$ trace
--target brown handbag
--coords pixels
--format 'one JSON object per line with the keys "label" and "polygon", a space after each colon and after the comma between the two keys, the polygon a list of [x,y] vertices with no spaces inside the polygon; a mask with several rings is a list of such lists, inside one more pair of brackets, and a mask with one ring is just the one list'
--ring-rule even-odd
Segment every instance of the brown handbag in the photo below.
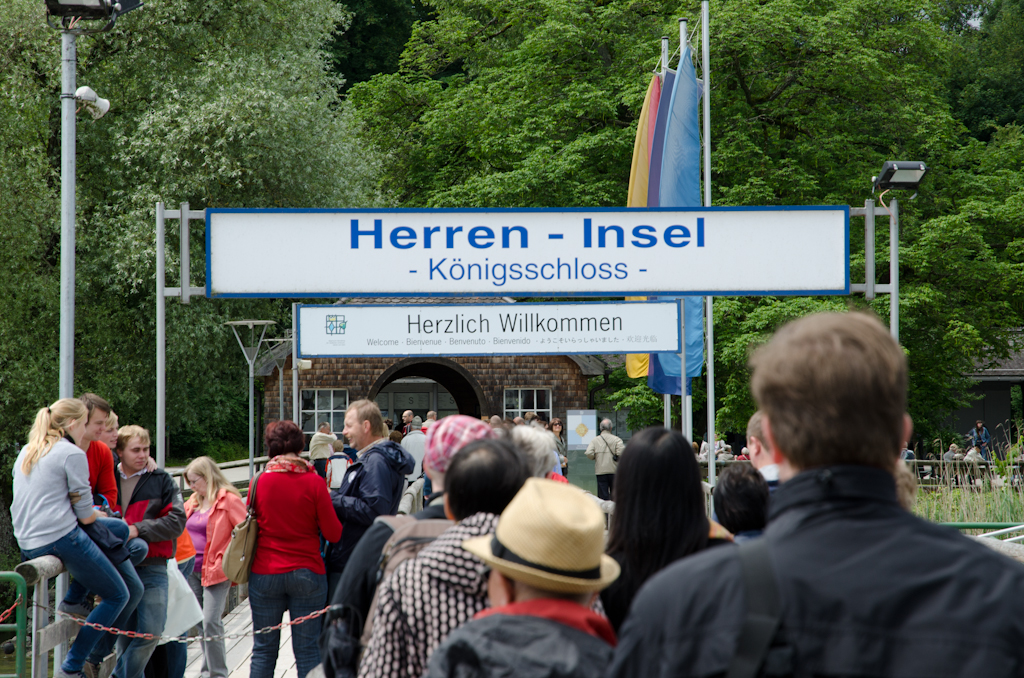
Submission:
{"label": "brown handbag", "polygon": [[229,580],[237,584],[247,583],[250,573],[258,535],[258,526],[255,513],[256,489],[262,472],[255,477],[252,490],[248,498],[246,519],[233,528],[231,539],[224,553],[222,564],[222,570]]}

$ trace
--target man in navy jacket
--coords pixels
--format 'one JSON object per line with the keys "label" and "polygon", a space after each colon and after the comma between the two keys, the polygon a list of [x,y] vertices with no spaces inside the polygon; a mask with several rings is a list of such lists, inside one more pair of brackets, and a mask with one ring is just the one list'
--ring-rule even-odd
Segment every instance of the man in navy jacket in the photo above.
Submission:
{"label": "man in navy jacket", "polygon": [[346,412],[344,434],[358,452],[356,462],[350,466],[340,487],[331,492],[332,503],[343,528],[341,540],[336,544],[329,546],[326,558],[328,575],[328,601],[332,598],[342,572],[358,541],[379,515],[395,515],[406,483],[406,476],[415,468],[415,460],[401,446],[383,437],[384,425],[380,410],[373,401],[359,400],[351,404]]}

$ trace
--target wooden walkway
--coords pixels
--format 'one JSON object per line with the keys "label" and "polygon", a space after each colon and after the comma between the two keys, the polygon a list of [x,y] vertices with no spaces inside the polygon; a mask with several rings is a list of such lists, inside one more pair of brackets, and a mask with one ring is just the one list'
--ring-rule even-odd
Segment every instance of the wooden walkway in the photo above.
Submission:
{"label": "wooden walkway", "polygon": [[[224,618],[225,634],[249,633],[241,638],[226,640],[227,662],[230,678],[248,678],[253,645],[252,622],[248,598],[237,606]],[[298,678],[291,642],[291,627],[286,627],[281,630],[281,643],[274,678]],[[200,678],[202,662],[201,643],[197,640],[190,640],[188,647],[188,657],[185,678]],[[283,621],[289,621],[289,616],[286,611]]]}

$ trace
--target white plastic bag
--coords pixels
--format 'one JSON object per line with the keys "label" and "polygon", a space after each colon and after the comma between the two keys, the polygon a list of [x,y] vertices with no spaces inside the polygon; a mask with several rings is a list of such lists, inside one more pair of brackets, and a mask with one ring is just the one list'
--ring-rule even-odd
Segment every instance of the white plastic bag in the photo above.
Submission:
{"label": "white plastic bag", "polygon": [[[177,637],[188,632],[192,627],[203,622],[203,611],[183,574],[179,570],[174,558],[169,558],[167,565],[168,587],[167,614],[163,636],[168,637]],[[171,641],[162,641],[161,644]]]}

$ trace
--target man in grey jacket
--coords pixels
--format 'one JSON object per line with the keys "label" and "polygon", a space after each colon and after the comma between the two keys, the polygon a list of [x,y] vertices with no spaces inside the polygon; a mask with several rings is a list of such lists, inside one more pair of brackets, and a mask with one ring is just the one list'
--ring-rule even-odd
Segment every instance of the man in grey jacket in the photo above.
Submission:
{"label": "man in grey jacket", "polygon": [[619,458],[623,451],[625,446],[621,439],[611,433],[613,424],[610,419],[603,419],[600,424],[600,434],[591,440],[585,453],[586,457],[595,461],[595,470],[597,481],[598,497],[603,500],[611,500],[613,487],[614,476]]}

